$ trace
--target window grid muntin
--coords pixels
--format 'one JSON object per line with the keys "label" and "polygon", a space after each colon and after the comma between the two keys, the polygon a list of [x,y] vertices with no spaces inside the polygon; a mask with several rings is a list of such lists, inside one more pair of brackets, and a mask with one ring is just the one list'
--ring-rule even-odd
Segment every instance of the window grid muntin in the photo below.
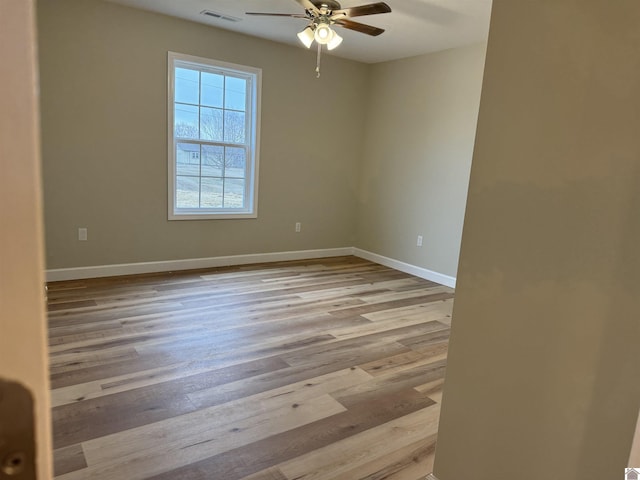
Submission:
{"label": "window grid muntin", "polygon": [[[247,201],[247,191],[249,184],[250,163],[248,160],[251,146],[226,142],[201,141],[180,138],[175,147],[176,152],[173,154],[177,157],[178,143],[187,143],[200,146],[199,153],[199,176],[182,174],[177,174],[177,166],[175,170],[175,180],[176,210],[180,212],[184,210],[194,211],[198,211],[219,210],[217,211],[227,210],[233,208],[224,206],[224,187],[226,178],[242,180],[245,180],[243,202],[244,206],[235,208],[245,209]],[[199,193],[198,204],[202,206],[202,178],[221,178],[223,181],[223,193],[222,197],[223,201],[223,205],[221,208],[209,207],[182,207],[177,207],[177,183],[178,177],[199,178]],[[214,146],[223,146],[224,152],[222,166],[222,177],[218,177],[211,175],[202,175],[202,144]],[[244,177],[231,176],[227,177],[225,174],[226,168],[226,147],[235,148],[243,148],[245,161],[244,170]]]}

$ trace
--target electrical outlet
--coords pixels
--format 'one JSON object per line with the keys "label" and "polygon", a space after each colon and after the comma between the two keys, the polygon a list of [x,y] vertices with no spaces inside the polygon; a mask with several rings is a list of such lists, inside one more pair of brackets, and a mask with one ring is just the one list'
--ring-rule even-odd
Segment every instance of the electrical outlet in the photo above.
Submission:
{"label": "electrical outlet", "polygon": [[422,247],[423,245],[423,237],[422,235],[418,235],[417,238],[417,244],[416,242],[417,247]]}
{"label": "electrical outlet", "polygon": [[300,222],[296,222],[295,227],[295,231],[296,233],[300,233],[301,231],[301,224]]}
{"label": "electrical outlet", "polygon": [[81,241],[87,241],[88,237],[88,233],[87,228],[82,227],[84,228],[78,228],[78,240]]}

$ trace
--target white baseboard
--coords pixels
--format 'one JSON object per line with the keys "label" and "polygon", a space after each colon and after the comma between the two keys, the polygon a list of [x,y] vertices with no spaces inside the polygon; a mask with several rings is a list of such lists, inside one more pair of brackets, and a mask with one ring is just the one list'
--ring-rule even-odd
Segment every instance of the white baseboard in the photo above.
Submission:
{"label": "white baseboard", "polygon": [[361,258],[444,285],[455,288],[456,279],[446,275],[354,247],[337,248],[239,255],[177,260],[107,265],[84,267],[52,269],[46,271],[46,278],[48,282],[126,275],[163,272],[250,264],[257,263],[263,263],[354,255]]}
{"label": "white baseboard", "polygon": [[364,250],[357,248],[353,248],[353,255],[403,272],[453,288],[455,288],[456,282],[456,278],[403,262],[387,257]]}
{"label": "white baseboard", "polygon": [[161,261],[71,268],[53,269],[46,271],[46,278],[48,282],[103,277],[183,270],[263,263],[354,255],[352,247],[267,253],[178,260]]}
{"label": "white baseboard", "polygon": [[426,480],[438,480],[436,476],[432,474],[429,474],[426,478]]}

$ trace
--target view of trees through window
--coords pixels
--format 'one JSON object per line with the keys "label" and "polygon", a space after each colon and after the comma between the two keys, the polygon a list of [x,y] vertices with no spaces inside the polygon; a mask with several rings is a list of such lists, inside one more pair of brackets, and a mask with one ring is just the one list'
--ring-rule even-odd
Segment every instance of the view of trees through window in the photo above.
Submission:
{"label": "view of trees through window", "polygon": [[189,209],[208,208],[245,208],[248,145],[247,102],[248,82],[246,78],[188,68],[176,67],[174,71],[174,114],[176,207]]}

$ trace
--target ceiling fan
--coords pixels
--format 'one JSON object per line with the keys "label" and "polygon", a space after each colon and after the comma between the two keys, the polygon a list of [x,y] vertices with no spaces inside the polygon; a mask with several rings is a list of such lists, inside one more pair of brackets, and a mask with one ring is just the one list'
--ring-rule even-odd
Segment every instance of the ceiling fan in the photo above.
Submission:
{"label": "ceiling fan", "polygon": [[353,17],[385,13],[390,13],[391,9],[386,3],[380,2],[343,9],[337,0],[294,0],[304,8],[305,13],[296,14],[246,12],[247,15],[255,15],[289,17],[309,20],[308,26],[298,34],[299,40],[309,49],[315,39],[318,44],[319,53],[322,45],[327,45],[328,50],[332,50],[342,43],[342,39],[330,26],[335,25],[369,35],[376,36],[384,32],[384,29],[349,20]]}

